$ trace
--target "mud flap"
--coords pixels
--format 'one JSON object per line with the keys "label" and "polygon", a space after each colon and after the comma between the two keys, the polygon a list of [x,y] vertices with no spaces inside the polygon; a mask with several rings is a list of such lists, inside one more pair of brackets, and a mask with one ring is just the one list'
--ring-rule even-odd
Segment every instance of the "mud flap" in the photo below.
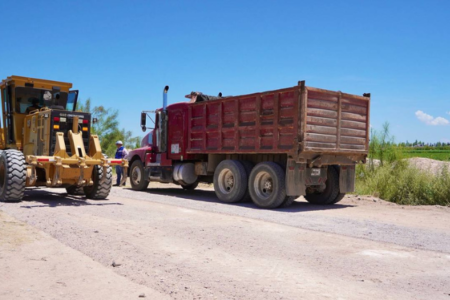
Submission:
{"label": "mud flap", "polygon": [[286,167],[286,194],[289,196],[296,196],[305,195],[306,193],[305,179],[306,173],[305,174],[306,168],[306,164],[296,163],[295,159],[288,159]]}
{"label": "mud flap", "polygon": [[340,194],[341,193],[347,193],[354,192],[355,186],[355,165],[342,165],[344,166],[340,166],[339,179]]}

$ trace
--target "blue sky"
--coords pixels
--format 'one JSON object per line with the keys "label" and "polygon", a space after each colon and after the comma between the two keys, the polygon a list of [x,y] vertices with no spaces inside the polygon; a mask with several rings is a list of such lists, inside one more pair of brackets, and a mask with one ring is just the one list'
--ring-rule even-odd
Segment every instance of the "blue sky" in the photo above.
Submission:
{"label": "blue sky", "polygon": [[222,93],[236,95],[292,86],[299,80],[306,80],[306,85],[357,94],[372,93],[371,126],[378,129],[385,120],[389,123],[397,141],[450,141],[450,8],[450,0],[413,1],[158,1],[80,1],[13,1],[4,6],[0,20],[3,42],[0,52],[2,59],[0,71],[3,80],[10,74],[72,82],[83,100],[90,97],[94,104],[119,109],[120,125],[140,136],[139,118],[140,111],[158,108],[162,103],[162,88],[170,84],[169,103],[185,101],[184,96],[193,90],[211,94]]}

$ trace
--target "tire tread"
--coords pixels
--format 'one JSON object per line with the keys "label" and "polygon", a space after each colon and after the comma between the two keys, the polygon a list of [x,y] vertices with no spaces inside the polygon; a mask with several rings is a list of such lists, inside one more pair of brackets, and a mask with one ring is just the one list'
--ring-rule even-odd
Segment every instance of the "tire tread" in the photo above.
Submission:
{"label": "tire tread", "polygon": [[1,193],[0,198],[4,201],[19,201],[23,198],[26,185],[26,165],[25,158],[22,152],[14,149],[9,149],[1,151],[1,153],[6,163],[5,168],[6,173],[5,180],[5,185],[4,189]]}

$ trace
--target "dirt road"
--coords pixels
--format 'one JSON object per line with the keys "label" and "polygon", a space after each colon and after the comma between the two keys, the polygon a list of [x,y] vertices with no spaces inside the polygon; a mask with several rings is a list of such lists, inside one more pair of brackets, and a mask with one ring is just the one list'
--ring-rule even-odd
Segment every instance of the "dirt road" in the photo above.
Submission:
{"label": "dirt road", "polygon": [[88,201],[82,197],[63,197],[65,189],[28,191],[22,203],[0,203],[0,299],[138,299],[143,296],[154,299],[450,299],[450,209],[445,207],[402,207],[370,197],[347,196],[340,204],[327,208],[310,205],[300,198],[290,209],[260,210],[249,203],[236,205],[219,203],[210,189],[187,192],[176,187],[166,188],[159,185],[144,192],[135,192],[128,189],[115,188],[107,201]]}

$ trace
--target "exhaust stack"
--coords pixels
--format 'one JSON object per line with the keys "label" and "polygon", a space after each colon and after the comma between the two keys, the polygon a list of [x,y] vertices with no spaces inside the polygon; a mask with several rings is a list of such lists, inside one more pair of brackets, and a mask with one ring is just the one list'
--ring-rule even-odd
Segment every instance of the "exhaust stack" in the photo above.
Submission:
{"label": "exhaust stack", "polygon": [[163,109],[165,112],[167,105],[167,93],[169,89],[169,86],[165,86],[163,93]]}

